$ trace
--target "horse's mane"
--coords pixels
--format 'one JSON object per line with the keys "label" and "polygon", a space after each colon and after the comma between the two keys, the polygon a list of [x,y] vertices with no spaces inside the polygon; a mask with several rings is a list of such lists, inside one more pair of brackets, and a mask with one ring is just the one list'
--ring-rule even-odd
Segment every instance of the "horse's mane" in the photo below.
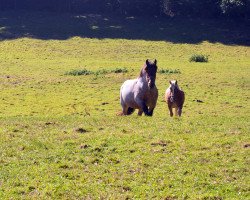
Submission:
{"label": "horse's mane", "polygon": [[143,72],[146,66],[146,65],[145,63],[141,69],[139,76],[139,77],[143,77]]}

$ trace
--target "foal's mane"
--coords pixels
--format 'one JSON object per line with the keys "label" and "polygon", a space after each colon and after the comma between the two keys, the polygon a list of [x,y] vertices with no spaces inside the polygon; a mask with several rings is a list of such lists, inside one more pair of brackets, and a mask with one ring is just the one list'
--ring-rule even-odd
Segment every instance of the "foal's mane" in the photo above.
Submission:
{"label": "foal's mane", "polygon": [[[178,84],[178,83],[175,82],[175,87],[179,90],[181,90]],[[175,80],[171,80],[170,82],[172,83],[172,81],[177,81]],[[172,84],[171,85],[170,83],[169,88],[170,88]]]}

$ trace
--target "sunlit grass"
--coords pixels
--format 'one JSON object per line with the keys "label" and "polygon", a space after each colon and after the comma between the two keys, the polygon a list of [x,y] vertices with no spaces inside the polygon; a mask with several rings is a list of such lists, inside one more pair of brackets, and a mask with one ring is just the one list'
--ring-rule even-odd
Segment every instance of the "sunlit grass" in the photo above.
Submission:
{"label": "sunlit grass", "polygon": [[[76,37],[66,40],[43,40],[24,38],[0,42],[0,87],[1,91],[0,108],[0,199],[22,198],[29,199],[95,199],[99,198],[110,199],[124,199],[128,198],[149,199],[249,199],[249,128],[250,48],[241,46],[229,46],[205,42],[196,45],[188,44],[174,44],[169,42],[119,39],[90,39]],[[179,69],[181,73],[158,73],[156,83],[159,90],[159,99],[153,118],[137,116],[119,117],[115,114],[121,110],[119,99],[119,88],[126,79],[138,77],[141,66],[148,59],[157,59],[159,69]],[[163,96],[170,79],[177,79],[180,86],[187,94],[182,118],[170,118]],[[68,76],[64,73],[77,69],[87,69],[94,72],[101,70],[110,72],[118,66],[123,66],[127,69],[126,73],[103,73],[98,76],[91,74],[87,76]],[[190,63],[189,59],[195,53],[209,55],[209,63]]]}

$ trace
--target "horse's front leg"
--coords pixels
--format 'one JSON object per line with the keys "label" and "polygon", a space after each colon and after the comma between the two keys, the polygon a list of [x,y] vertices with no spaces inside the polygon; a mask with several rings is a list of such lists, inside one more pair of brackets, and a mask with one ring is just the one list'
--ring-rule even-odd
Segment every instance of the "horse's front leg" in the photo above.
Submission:
{"label": "horse's front leg", "polygon": [[149,113],[148,111],[149,115],[149,116],[153,116],[154,108],[149,108]]}
{"label": "horse's front leg", "polygon": [[149,115],[148,107],[147,107],[145,102],[142,100],[138,100],[136,101],[139,107],[139,110],[138,115],[140,115],[141,117],[142,113],[143,112],[144,112],[146,116],[150,116]]}
{"label": "horse's front leg", "polygon": [[138,116],[142,116],[143,112],[143,110],[141,109],[139,109],[138,114]]}
{"label": "horse's front leg", "polygon": [[148,107],[147,107],[145,102],[143,102],[142,108],[144,113],[145,113],[146,116],[150,116],[149,112]]}
{"label": "horse's front leg", "polygon": [[177,113],[180,118],[182,113],[182,108],[178,107]]}

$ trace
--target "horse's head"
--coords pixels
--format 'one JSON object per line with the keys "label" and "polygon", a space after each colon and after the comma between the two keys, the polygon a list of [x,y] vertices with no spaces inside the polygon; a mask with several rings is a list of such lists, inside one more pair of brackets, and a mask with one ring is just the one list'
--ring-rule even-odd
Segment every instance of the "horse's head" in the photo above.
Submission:
{"label": "horse's head", "polygon": [[176,97],[176,95],[179,89],[179,87],[177,83],[177,80],[171,80],[170,82],[169,80],[170,86],[169,87],[171,92],[170,99],[171,102],[173,102],[177,99],[175,99]]}
{"label": "horse's head", "polygon": [[149,88],[153,88],[155,87],[155,83],[157,68],[157,61],[156,59],[152,62],[147,59],[146,61],[146,65],[145,65],[144,69],[146,73],[146,79],[148,83]]}

